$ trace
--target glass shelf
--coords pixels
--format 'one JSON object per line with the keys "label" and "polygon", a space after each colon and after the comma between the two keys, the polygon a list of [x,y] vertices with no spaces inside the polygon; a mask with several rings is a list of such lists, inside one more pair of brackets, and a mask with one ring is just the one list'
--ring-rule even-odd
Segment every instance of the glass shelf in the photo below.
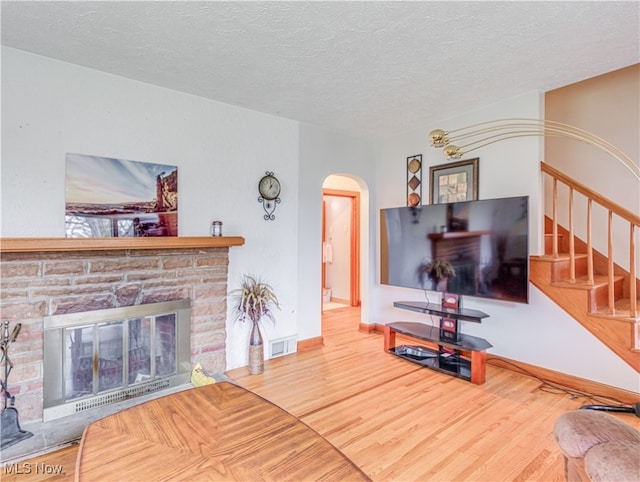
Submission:
{"label": "glass shelf", "polygon": [[412,311],[446,317],[454,318],[460,320],[475,322],[480,323],[483,318],[487,318],[489,315],[483,312],[476,310],[460,308],[453,308],[445,307],[439,304],[433,303],[406,301],[397,301],[393,303],[394,307],[400,308]]}

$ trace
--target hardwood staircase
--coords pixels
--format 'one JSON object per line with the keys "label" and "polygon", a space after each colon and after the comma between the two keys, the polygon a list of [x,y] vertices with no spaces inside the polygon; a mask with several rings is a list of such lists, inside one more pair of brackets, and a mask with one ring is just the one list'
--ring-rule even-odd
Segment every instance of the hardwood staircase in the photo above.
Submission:
{"label": "hardwood staircase", "polygon": [[[640,216],[614,203],[546,164],[541,162],[541,169],[553,183],[551,217],[545,217],[545,255],[530,257],[530,281],[640,374],[640,316],[638,310],[638,297],[640,282],[635,275],[636,253],[636,230],[640,225]],[[612,220],[615,215],[629,225],[629,272],[614,262],[625,256],[613,252],[613,233]],[[591,230],[593,202],[604,208],[608,211],[608,225],[606,229],[598,228],[599,232],[607,236],[608,251],[607,255],[597,252],[593,247]],[[574,234],[574,195],[576,191],[587,198],[587,240],[581,240]],[[558,222],[558,183],[566,185],[568,194],[567,205],[569,226],[563,227]]]}

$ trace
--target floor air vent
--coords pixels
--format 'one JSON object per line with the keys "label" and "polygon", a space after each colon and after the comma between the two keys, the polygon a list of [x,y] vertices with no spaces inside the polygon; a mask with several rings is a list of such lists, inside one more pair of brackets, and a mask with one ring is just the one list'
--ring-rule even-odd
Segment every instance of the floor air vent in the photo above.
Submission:
{"label": "floor air vent", "polygon": [[283,338],[271,341],[270,346],[269,359],[278,357],[297,352],[297,336],[290,336],[292,337]]}
{"label": "floor air vent", "polygon": [[167,380],[159,380],[154,382],[137,387],[130,388],[113,393],[95,397],[90,399],[76,402],[75,407],[75,411],[76,413],[111,404],[159,391],[170,387],[170,382]]}

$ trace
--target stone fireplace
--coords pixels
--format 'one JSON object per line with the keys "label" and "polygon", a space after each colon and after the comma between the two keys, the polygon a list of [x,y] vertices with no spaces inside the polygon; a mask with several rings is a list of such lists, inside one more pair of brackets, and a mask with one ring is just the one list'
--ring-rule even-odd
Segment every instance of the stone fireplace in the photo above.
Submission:
{"label": "stone fireplace", "polygon": [[9,390],[15,398],[22,422],[43,420],[44,406],[44,383],[45,319],[70,314],[184,300],[189,300],[190,308],[189,336],[190,342],[189,358],[191,365],[199,362],[207,372],[224,373],[226,365],[226,302],[229,247],[243,245],[242,237],[175,237],[171,238],[114,238],[102,239],[48,238],[5,238],[0,241],[0,312],[3,321],[23,324],[18,338],[11,346],[11,357],[14,367],[9,378]]}

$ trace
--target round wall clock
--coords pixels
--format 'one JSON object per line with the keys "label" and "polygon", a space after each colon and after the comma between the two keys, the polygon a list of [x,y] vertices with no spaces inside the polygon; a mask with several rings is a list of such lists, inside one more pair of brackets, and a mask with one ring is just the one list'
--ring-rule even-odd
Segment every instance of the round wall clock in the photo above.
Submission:
{"label": "round wall clock", "polygon": [[278,179],[274,176],[272,172],[267,172],[265,176],[261,178],[258,188],[260,194],[264,199],[269,200],[273,200],[279,197],[280,191],[280,183]]}
{"label": "round wall clock", "polygon": [[275,177],[274,172],[266,171],[264,176],[260,180],[258,184],[258,189],[260,196],[257,202],[261,202],[265,211],[264,220],[274,220],[275,218],[274,212],[277,204],[281,202],[279,197],[281,190],[281,186],[279,180]]}

